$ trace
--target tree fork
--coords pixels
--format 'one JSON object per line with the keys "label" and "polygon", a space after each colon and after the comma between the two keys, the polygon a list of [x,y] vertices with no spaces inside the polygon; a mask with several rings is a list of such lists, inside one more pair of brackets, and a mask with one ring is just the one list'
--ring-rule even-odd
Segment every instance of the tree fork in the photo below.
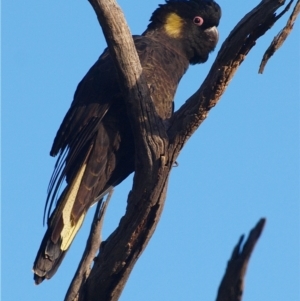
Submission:
{"label": "tree fork", "polygon": [[118,300],[135,263],[147,245],[157,225],[163,209],[166,193],[169,174],[174,163],[179,153],[188,139],[201,124],[207,116],[210,109],[216,105],[236,71],[258,39],[278,20],[275,13],[278,8],[285,4],[285,0],[264,0],[241,20],[232,31],[221,47],[217,57],[209,73],[201,86],[172,117],[169,121],[164,123],[158,116],[152,103],[151,98],[128,27],[120,7],[112,0],[89,0],[96,13],[114,61],[119,77],[119,84],[125,98],[129,117],[134,135],[136,150],[136,157],[134,181],[132,190],[129,194],[126,212],[116,229],[101,246],[101,250],[88,277],[81,282],[76,297],[67,295],[65,300],[96,301],[113,301]]}

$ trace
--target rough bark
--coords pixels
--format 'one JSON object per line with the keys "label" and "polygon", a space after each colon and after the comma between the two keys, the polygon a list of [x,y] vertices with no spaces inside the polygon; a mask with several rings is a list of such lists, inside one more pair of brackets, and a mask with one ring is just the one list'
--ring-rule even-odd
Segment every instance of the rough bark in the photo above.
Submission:
{"label": "rough bark", "polygon": [[249,261],[250,257],[259,238],[263,230],[266,221],[263,217],[251,231],[246,241],[242,248],[242,243],[244,239],[244,235],[241,236],[239,240],[232,253],[232,255],[228,263],[226,271],[219,288],[217,296],[216,301],[238,301],[242,300],[242,296],[244,288],[244,279]]}
{"label": "rough bark", "polygon": [[[293,28],[295,21],[297,17],[300,12],[300,0],[298,0],[295,6],[291,15],[288,20],[286,25],[278,34],[273,40],[271,44],[264,54],[259,70],[259,73],[263,73],[265,67],[268,61],[274,54],[282,45],[287,38],[288,36],[291,32]],[[287,7],[286,11],[287,10],[289,9],[293,1],[291,1]]]}
{"label": "rough bark", "polygon": [[113,192],[112,189],[104,202],[102,198],[97,205],[92,223],[90,232],[83,255],[66,295],[65,301],[77,300],[78,297],[82,288],[82,284],[85,282],[89,275],[91,268],[91,263],[92,263],[101,243],[101,232],[107,207]]}
{"label": "rough bark", "polygon": [[119,225],[106,241],[101,243],[101,249],[87,278],[83,277],[77,287],[78,293],[66,296],[66,300],[94,301],[99,300],[118,300],[133,267],[135,263],[145,248],[153,233],[159,220],[164,204],[169,174],[179,153],[188,139],[200,125],[207,116],[210,109],[215,106],[224,92],[235,72],[255,43],[278,19],[275,13],[278,8],[284,4],[285,0],[264,0],[241,20],[232,31],[223,44],[209,73],[201,86],[174,115],[168,123],[161,122],[154,109],[133,42],[121,10],[113,0],[89,0],[96,13],[111,52],[119,75],[120,86],[126,99],[127,109],[134,135],[136,148],[136,166],[133,186],[128,197],[128,202],[125,215],[121,219]]}

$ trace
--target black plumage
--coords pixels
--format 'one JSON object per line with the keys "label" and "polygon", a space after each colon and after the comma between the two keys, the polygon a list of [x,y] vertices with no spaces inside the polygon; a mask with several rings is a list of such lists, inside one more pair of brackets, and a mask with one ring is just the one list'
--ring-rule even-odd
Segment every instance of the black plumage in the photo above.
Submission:
{"label": "black plumage", "polygon": [[[59,155],[49,186],[45,210],[48,227],[34,263],[34,279],[37,284],[53,276],[61,262],[80,226],[89,207],[107,193],[110,188],[116,186],[134,171],[134,142],[130,124],[126,112],[126,107],[118,83],[117,75],[107,48],[79,84],[75,93],[73,101],[56,135],[50,154],[52,156]],[[133,38],[157,113],[164,120],[170,118],[173,112],[173,100],[179,81],[187,69],[189,64],[204,63],[208,58],[209,53],[214,49],[218,40],[217,27],[221,16],[220,8],[214,1],[204,0],[191,0],[189,1],[168,1],[154,12],[147,29],[141,36],[134,36]],[[67,185],[59,197],[56,207],[50,216],[50,211],[58,193],[59,188],[65,179]]]}

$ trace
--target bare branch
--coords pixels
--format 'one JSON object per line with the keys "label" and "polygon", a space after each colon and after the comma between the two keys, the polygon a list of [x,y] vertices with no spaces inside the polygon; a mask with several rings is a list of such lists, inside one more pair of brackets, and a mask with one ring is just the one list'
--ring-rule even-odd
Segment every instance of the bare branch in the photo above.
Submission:
{"label": "bare branch", "polygon": [[78,296],[90,272],[91,266],[97,252],[98,252],[101,242],[101,232],[104,220],[105,213],[114,190],[110,190],[105,202],[103,202],[103,199],[99,200],[97,205],[92,223],[90,232],[83,255],[76,272],[73,278],[65,297],[65,301],[74,301],[78,300]]}
{"label": "bare branch", "polygon": [[[288,20],[286,25],[278,34],[273,40],[271,44],[266,51],[263,57],[262,61],[260,65],[259,72],[260,73],[262,74],[266,65],[268,61],[274,54],[282,45],[292,30],[297,17],[300,12],[300,0],[298,0],[291,15]],[[288,5],[286,10],[288,9],[292,2],[292,0]]]}
{"label": "bare branch", "polygon": [[171,167],[165,165],[164,155],[166,151],[167,141],[165,127],[157,115],[149,94],[148,88],[144,79],[129,30],[127,30],[123,15],[114,1],[90,1],[96,12],[101,24],[111,52],[116,59],[116,67],[118,71],[121,89],[126,97],[129,117],[135,138],[136,152],[136,164],[133,191],[130,193],[127,210],[119,225],[103,245],[85,286],[85,293],[80,294],[79,300],[117,300],[136,261],[147,244],[157,224],[162,211],[165,198],[168,175]]}
{"label": "bare branch", "polygon": [[[150,146],[148,139],[150,132],[150,136],[166,137],[162,127],[153,127],[153,124],[161,124],[161,120],[157,116],[142,69],[132,38],[131,34],[124,16],[120,8],[114,0],[108,0],[104,1],[98,0],[89,0],[96,13],[114,61],[119,77],[119,84],[127,103],[129,119],[136,130],[133,131],[138,147],[137,155],[140,163],[143,167],[140,172],[149,170],[148,175],[150,175],[152,163],[156,158],[152,158],[153,154],[164,151],[161,149],[156,150],[158,144],[150,142]],[[149,147],[155,148],[152,151]],[[160,147],[162,143],[159,143]]]}
{"label": "bare branch", "polygon": [[169,173],[182,147],[187,140],[206,117],[209,110],[217,103],[235,72],[255,43],[276,21],[275,11],[284,4],[284,0],[264,0],[242,19],[224,43],[210,72],[202,86],[175,114],[168,125],[168,136],[165,126],[157,116],[135,51],[131,36],[119,7],[111,0],[89,0],[94,8],[102,26],[111,53],[114,58],[120,81],[120,86],[126,98],[128,113],[135,139],[136,153],[136,164],[133,188],[129,195],[126,211],[117,228],[101,246],[101,251],[78,297],[80,301],[113,300],[118,300],[133,267],[135,263],[145,248],[153,233],[159,220],[164,204]]}
{"label": "bare branch", "polygon": [[242,243],[244,239],[244,235],[241,236],[238,243],[234,249],[231,257],[228,263],[226,271],[219,288],[217,297],[216,301],[241,301],[244,288],[244,279],[250,257],[259,238],[262,232],[266,222],[266,221],[263,217],[251,231],[247,240],[242,249]]}
{"label": "bare branch", "polygon": [[222,45],[217,57],[208,75],[198,91],[194,93],[178,111],[173,115],[168,132],[172,145],[175,139],[182,142],[178,147],[184,147],[182,146],[206,118],[210,109],[214,107],[218,102],[238,68],[242,63],[249,52],[256,43],[256,40],[263,35],[271,28],[278,19],[275,14],[275,11],[284,4],[284,0],[264,0],[241,20],[235,27]]}

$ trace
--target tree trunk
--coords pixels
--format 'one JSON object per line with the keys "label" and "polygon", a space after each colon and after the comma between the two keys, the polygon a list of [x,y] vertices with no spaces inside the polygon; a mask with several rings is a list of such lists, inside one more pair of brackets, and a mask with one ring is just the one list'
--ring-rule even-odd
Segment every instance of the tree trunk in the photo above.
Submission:
{"label": "tree trunk", "polygon": [[[121,219],[119,225],[106,241],[102,242],[99,255],[95,258],[93,268],[77,281],[78,275],[72,280],[78,282],[69,289],[65,300],[96,301],[112,301],[118,299],[137,260],[145,248],[154,232],[162,212],[166,195],[169,174],[181,150],[188,139],[207,117],[208,113],[218,102],[236,71],[256,42],[283,14],[276,16],[275,11],[284,4],[284,0],[264,0],[244,17],[236,26],[224,42],[210,71],[202,85],[173,116],[169,122],[165,123],[157,116],[130,33],[122,12],[118,5],[112,0],[89,0],[95,11],[102,28],[118,72],[120,86],[126,100],[127,110],[133,131],[136,148],[136,156],[134,182],[128,198],[128,202],[125,215]],[[239,296],[242,290],[242,281],[250,255],[264,225],[264,220],[261,220],[253,231],[250,243],[246,244],[240,255],[239,251],[241,240],[235,249],[231,262],[239,258],[238,268],[231,269],[228,264],[229,277],[225,275],[219,290],[217,300],[240,300],[236,295],[228,297],[226,290],[232,291],[230,286],[235,285]],[[91,261],[83,263],[86,267],[90,267]],[[236,286],[237,280],[240,285]]]}

